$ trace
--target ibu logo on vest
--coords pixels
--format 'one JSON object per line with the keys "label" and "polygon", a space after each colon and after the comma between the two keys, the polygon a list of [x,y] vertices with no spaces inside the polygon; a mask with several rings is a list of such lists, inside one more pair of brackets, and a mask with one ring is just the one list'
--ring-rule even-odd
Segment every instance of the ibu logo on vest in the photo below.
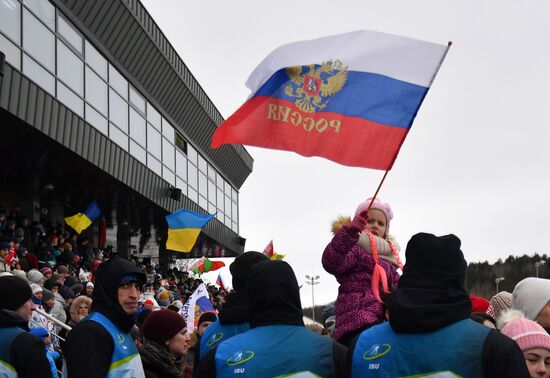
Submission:
{"label": "ibu logo on vest", "polygon": [[254,357],[254,352],[250,351],[237,351],[233,356],[229,358],[226,362],[228,366],[233,366],[242,364],[250,360]]}
{"label": "ibu logo on vest", "polygon": [[223,338],[224,334],[222,333],[217,333],[213,335],[212,335],[207,342],[207,346],[209,346],[210,347]]}
{"label": "ibu logo on vest", "polygon": [[368,361],[369,360],[373,360],[381,357],[387,354],[391,349],[391,345],[389,344],[374,344],[365,351],[363,355],[363,359]]}

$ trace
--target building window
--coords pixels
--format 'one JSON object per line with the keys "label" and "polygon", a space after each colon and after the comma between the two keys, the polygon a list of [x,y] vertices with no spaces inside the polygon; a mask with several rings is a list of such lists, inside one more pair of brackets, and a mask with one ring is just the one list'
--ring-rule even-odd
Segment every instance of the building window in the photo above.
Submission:
{"label": "building window", "polygon": [[148,102],[147,103],[147,119],[150,124],[154,126],[157,130],[161,131],[161,116],[159,112]]}
{"label": "building window", "polygon": [[108,122],[106,118],[105,118],[98,112],[93,108],[90,105],[86,104],[86,121],[98,130],[107,136],[108,136]]}
{"label": "building window", "polygon": [[93,70],[86,66],[86,77],[85,81],[86,83],[85,90],[86,94],[85,96],[87,101],[95,107],[99,111],[104,115],[108,115],[108,86]]}
{"label": "building window", "polygon": [[187,160],[185,156],[177,150],[176,151],[176,173],[182,180],[187,181]]}
{"label": "building window", "polygon": [[162,155],[161,153],[162,149],[162,145],[161,134],[148,123],[147,126],[147,147],[148,151],[152,154],[158,159],[162,159]]}
{"label": "building window", "polygon": [[131,86],[129,88],[129,99],[132,104],[144,115],[145,115],[146,111],[146,103],[144,98]]}
{"label": "building window", "polygon": [[89,66],[106,81],[108,80],[107,71],[108,73],[108,64],[106,59],[87,41],[85,41],[85,59]]}
{"label": "building window", "polygon": [[76,30],[71,24],[58,14],[58,31],[61,37],[65,40],[81,55],[83,51],[83,39],[80,33],[76,31]]}
{"label": "building window", "polygon": [[144,149],[134,142],[135,141],[130,140],[130,154],[141,162],[145,165],[146,165],[146,154],[147,156],[145,149]]}
{"label": "building window", "polygon": [[187,153],[187,143],[183,137],[178,133],[176,131],[175,136],[175,146],[182,152],[186,155]]}
{"label": "building window", "polygon": [[148,155],[147,166],[159,176],[162,177],[162,164],[156,159],[151,155],[150,154]]}
{"label": "building window", "polygon": [[128,132],[128,105],[114,90],[110,89],[109,92],[109,106],[110,120],[113,122],[126,133]]}
{"label": "building window", "polygon": [[162,138],[162,146],[163,150],[162,157],[163,164],[167,166],[170,170],[174,170],[175,168],[175,151],[174,147],[169,141],[164,138]]}
{"label": "building window", "polygon": [[48,92],[53,96],[55,96],[55,79],[53,75],[52,75],[41,66],[38,64],[31,58],[25,54],[23,56],[23,73],[36,83],[42,88]]}
{"label": "building window", "polygon": [[21,30],[21,7],[18,1],[14,0],[10,0],[6,1],[0,1],[0,31],[3,33],[14,42],[19,45],[21,44],[20,32]]}
{"label": "building window", "polygon": [[192,146],[188,144],[187,152],[188,160],[195,165],[197,165],[197,159],[198,155],[196,151]]}
{"label": "building window", "polygon": [[111,123],[109,125],[109,136],[111,140],[112,140],[121,147],[125,150],[128,151],[128,136],[117,128],[116,126]]}
{"label": "building window", "polygon": [[19,48],[9,40],[0,33],[0,49],[5,55],[5,60],[17,69],[21,71],[21,52]]}
{"label": "building window", "polygon": [[173,144],[175,140],[175,135],[174,137],[175,132],[173,127],[163,116],[162,118],[162,135],[172,144]]}
{"label": "building window", "polygon": [[142,146],[146,146],[146,123],[145,119],[140,116],[133,108],[130,108],[130,136],[137,142]]}
{"label": "building window", "polygon": [[197,190],[198,188],[198,171],[196,167],[192,164],[189,161],[188,168],[188,185],[192,187],[193,189]]}
{"label": "building window", "polygon": [[57,84],[57,98],[69,108],[81,117],[84,118],[84,103],[82,99],[71,90],[63,84],[58,80]]}
{"label": "building window", "polygon": [[81,59],[68,48],[65,45],[61,40],[57,40],[57,75],[63,82],[80,96],[84,96],[83,90],[84,88],[84,65]]}
{"label": "building window", "polygon": [[112,87],[126,100],[128,99],[128,81],[109,63],[109,82]]}
{"label": "building window", "polygon": [[23,13],[23,23],[25,32],[23,36],[23,49],[53,74],[55,71],[55,38],[54,34],[29,12],[25,9]]}

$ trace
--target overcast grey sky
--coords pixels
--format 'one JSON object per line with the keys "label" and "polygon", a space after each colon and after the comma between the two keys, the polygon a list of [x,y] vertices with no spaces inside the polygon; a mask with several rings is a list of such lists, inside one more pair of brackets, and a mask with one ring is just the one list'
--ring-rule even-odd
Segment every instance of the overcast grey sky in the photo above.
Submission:
{"label": "overcast grey sky", "polygon": [[[381,199],[391,204],[395,215],[389,230],[402,246],[402,258],[410,236],[422,231],[440,235],[453,233],[461,238],[463,251],[468,262],[488,260],[492,262],[512,254],[550,253],[550,223],[549,137],[550,61],[549,24],[550,2],[539,0],[523,2],[507,0],[471,1],[411,0],[373,1],[287,1],[267,2],[248,0],[214,1],[141,0],[223,116],[227,118],[245,101],[249,93],[244,84],[249,75],[265,56],[282,44],[363,29],[401,35],[441,44],[453,40],[453,45],[379,194]],[[307,158],[288,152],[246,147],[255,160],[254,170],[240,191],[240,234],[247,239],[246,250],[261,250],[274,238],[275,251],[286,255],[301,283],[305,274],[321,275],[321,284],[315,287],[316,304],[336,299],[338,284],[321,266],[321,255],[330,238],[330,222],[339,214],[353,215],[357,205],[372,194],[383,175],[382,171],[346,167],[320,158]],[[302,291],[303,306],[311,305],[311,288],[305,285]],[[229,272],[225,268],[221,275],[230,282]]]}

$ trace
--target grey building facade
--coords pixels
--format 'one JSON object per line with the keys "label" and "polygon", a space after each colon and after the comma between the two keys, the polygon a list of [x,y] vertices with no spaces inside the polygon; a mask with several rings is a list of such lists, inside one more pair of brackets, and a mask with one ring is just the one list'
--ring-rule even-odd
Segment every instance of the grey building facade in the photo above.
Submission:
{"label": "grey building facade", "polygon": [[104,237],[120,254],[141,253],[159,250],[162,258],[166,231],[164,216],[173,211],[184,208],[203,213],[217,213],[216,218],[207,225],[192,253],[181,257],[212,256],[235,256],[244,250],[244,239],[239,234],[239,189],[252,171],[253,159],[242,146],[224,146],[213,151],[209,146],[212,134],[223,118],[143,6],[138,0],[1,0],[0,5],[0,52],[6,57],[0,66],[0,134],[7,151],[9,169],[0,175],[0,206],[17,206],[31,218],[59,222],[66,216],[83,211],[90,202],[96,200],[102,211],[104,224],[96,224],[88,231],[95,241]]}

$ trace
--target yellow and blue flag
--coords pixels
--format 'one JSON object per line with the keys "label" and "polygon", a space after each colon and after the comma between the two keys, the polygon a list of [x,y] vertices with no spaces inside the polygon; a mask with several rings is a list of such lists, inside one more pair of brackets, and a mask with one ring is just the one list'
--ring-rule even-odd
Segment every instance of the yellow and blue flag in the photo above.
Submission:
{"label": "yellow and blue flag", "polygon": [[168,225],[168,238],[166,244],[166,249],[181,252],[190,252],[194,245],[202,229],[216,214],[208,214],[204,215],[188,210],[182,209],[166,216],[166,218]]}
{"label": "yellow and blue flag", "polygon": [[69,217],[65,217],[65,222],[79,234],[84,230],[90,226],[99,216],[102,213],[94,200],[88,207],[84,213],[79,213]]}

